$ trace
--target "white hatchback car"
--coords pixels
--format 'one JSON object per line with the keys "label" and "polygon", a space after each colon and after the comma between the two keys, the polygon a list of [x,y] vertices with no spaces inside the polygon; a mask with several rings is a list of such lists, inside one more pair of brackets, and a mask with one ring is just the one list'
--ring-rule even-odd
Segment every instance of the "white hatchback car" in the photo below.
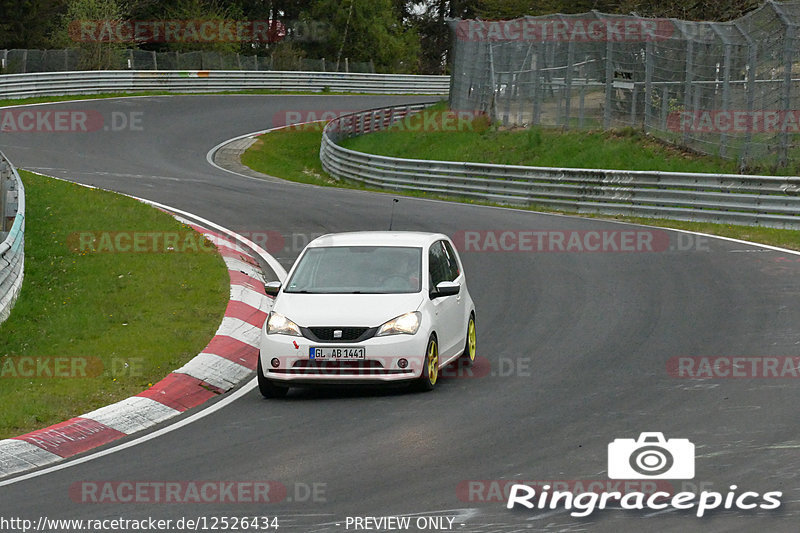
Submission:
{"label": "white hatchback car", "polygon": [[258,377],[260,391],[266,397],[283,397],[293,385],[414,382],[423,390],[434,389],[440,369],[463,355],[466,366],[474,361],[476,350],[475,307],[467,288],[463,267],[451,240],[443,234],[415,232],[376,232],[326,234],[309,243],[288,273],[285,284],[271,282],[266,285],[267,294],[275,297],[274,306],[261,331]]}

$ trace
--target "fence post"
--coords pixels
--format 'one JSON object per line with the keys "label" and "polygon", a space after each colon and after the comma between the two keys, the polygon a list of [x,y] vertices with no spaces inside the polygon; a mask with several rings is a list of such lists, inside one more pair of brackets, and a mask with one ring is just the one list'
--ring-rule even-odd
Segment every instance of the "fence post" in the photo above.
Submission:
{"label": "fence post", "polygon": [[[735,26],[744,37],[747,42],[748,48],[748,61],[746,71],[746,86],[745,84],[747,112],[749,117],[752,117],[755,104],[756,79],[757,44],[753,42],[752,38],[736,22]],[[744,170],[748,163],[750,146],[752,139],[752,127],[747,127],[745,134],[745,139],[739,155],[739,168],[740,172]]]}
{"label": "fence post", "polygon": [[488,54],[489,68],[490,74],[491,92],[489,108],[490,120],[493,122],[497,120],[496,95],[497,87],[495,77],[495,71],[493,55],[493,50],[491,42],[487,40]]}
{"label": "fence post", "polygon": [[613,82],[614,71],[613,58],[613,43],[611,39],[607,39],[606,45],[605,86],[604,124],[604,128],[607,129],[611,126],[611,112],[612,104]]}
{"label": "fence post", "polygon": [[[722,111],[725,112],[729,111],[730,105],[730,81],[731,46],[729,43],[725,43],[723,72]],[[719,156],[725,158],[727,154],[727,135],[725,131],[722,131],[720,137],[720,145]]]}
{"label": "fence post", "polygon": [[[792,72],[795,31],[795,25],[789,24],[786,29],[784,56],[784,78],[782,94],[782,108],[784,115],[783,121],[791,110],[791,104]],[[785,167],[788,161],[789,134],[786,128],[781,128],[780,143],[780,148],[778,164]]]}
{"label": "fence post", "polygon": [[[691,100],[692,89],[693,73],[692,63],[693,65],[693,41],[690,39],[686,41],[686,59],[684,92],[683,112],[689,112],[692,103]],[[688,145],[688,131],[683,131],[683,145]]]}
{"label": "fence post", "polygon": [[565,75],[565,112],[564,125],[565,129],[569,129],[571,114],[571,95],[574,58],[574,41],[570,40],[568,44],[566,72]]}
{"label": "fence post", "polygon": [[644,131],[649,131],[650,120],[649,120],[652,103],[652,87],[653,65],[654,46],[652,41],[648,40],[646,43],[645,52],[645,85],[644,96],[643,127]]}
{"label": "fence post", "polygon": [[532,125],[540,125],[542,90],[541,86],[542,74],[542,53],[543,43],[539,42],[535,48],[534,57],[535,63],[533,85],[533,112]]}

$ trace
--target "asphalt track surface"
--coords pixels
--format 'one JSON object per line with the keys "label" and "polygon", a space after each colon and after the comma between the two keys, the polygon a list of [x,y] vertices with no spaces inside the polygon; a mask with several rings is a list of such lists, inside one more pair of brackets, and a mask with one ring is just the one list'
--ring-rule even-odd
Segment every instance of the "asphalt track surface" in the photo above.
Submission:
{"label": "asphalt track surface", "polygon": [[[657,252],[558,253],[461,252],[478,312],[478,353],[492,369],[485,377],[443,377],[433,394],[397,390],[293,390],[285,401],[265,401],[255,389],[205,418],[137,446],[0,489],[0,516],[29,518],[157,518],[275,516],[286,531],[344,531],[347,516],[423,515],[455,517],[455,531],[796,531],[800,518],[800,446],[797,379],[681,379],[669,376],[666,361],[675,356],[800,356],[800,263],[797,256],[728,241],[704,240],[680,252],[673,232],[671,249]],[[387,229],[391,195],[247,179],[215,169],[206,162],[207,150],[228,138],[268,127],[280,110],[366,108],[430,98],[339,96],[179,96],[107,100],[51,105],[48,109],[88,109],[103,112],[141,112],[143,131],[2,134],[0,146],[17,166],[150,199],[197,214],[234,230],[306,235],[334,231]],[[718,511],[699,519],[690,511],[599,510],[580,519],[563,510],[506,510],[503,497],[489,502],[461,490],[469,480],[606,480],[607,444],[618,438],[635,438],[641,431],[661,431],[668,438],[689,438],[697,447],[695,486],[726,493],[730,485],[757,492],[784,491],[780,510]],[[71,499],[70,487],[81,481],[205,481],[276,481],[287,487],[288,499],[275,503],[93,504]],[[395,229],[440,231],[452,235],[461,230],[620,230],[633,228],[611,222],[406,198],[395,209]],[[275,254],[288,267],[298,250],[291,249]],[[318,486],[317,498],[304,498],[306,486]],[[678,490],[692,486],[673,481]]]}

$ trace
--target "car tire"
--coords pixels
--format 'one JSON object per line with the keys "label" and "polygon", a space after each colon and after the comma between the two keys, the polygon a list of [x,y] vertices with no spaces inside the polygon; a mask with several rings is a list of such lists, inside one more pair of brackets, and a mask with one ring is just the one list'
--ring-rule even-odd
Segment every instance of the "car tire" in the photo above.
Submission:
{"label": "car tire", "polygon": [[287,395],[289,388],[288,386],[283,386],[275,384],[272,380],[267,379],[263,372],[261,362],[261,358],[259,355],[257,367],[257,379],[260,392],[264,398],[282,398]]}
{"label": "car tire", "polygon": [[428,342],[423,363],[423,367],[421,375],[418,379],[417,384],[417,389],[421,391],[429,391],[433,390],[438,380],[439,369],[438,368],[439,361],[438,352],[438,343],[435,335],[431,335]]}
{"label": "car tire", "polygon": [[474,314],[470,314],[469,320],[467,326],[467,333],[464,350],[461,355],[464,366],[471,366],[474,362],[476,354],[476,330]]}

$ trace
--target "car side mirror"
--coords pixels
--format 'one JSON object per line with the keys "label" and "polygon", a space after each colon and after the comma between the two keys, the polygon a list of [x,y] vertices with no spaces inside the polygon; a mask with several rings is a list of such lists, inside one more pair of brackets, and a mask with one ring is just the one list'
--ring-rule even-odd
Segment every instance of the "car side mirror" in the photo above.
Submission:
{"label": "car side mirror", "polygon": [[272,281],[265,284],[264,289],[267,296],[273,297],[273,298],[277,296],[282,286],[281,282],[277,281]]}
{"label": "car side mirror", "polygon": [[435,290],[431,294],[431,299],[435,298],[456,295],[460,292],[460,284],[456,282],[448,281],[442,281],[437,285]]}

